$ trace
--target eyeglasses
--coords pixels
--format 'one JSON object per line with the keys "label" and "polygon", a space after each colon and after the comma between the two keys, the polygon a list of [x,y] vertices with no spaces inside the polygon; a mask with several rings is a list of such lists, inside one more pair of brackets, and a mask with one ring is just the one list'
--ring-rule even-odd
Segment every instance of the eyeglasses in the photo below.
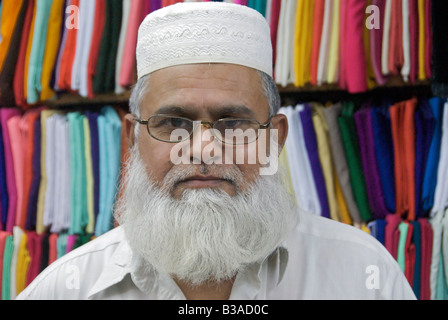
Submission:
{"label": "eyeglasses", "polygon": [[168,115],[157,114],[149,117],[148,120],[134,119],[139,123],[146,126],[150,136],[160,141],[171,143],[176,143],[184,141],[190,138],[193,133],[199,125],[206,126],[210,128],[214,137],[224,143],[236,145],[252,143],[257,140],[260,134],[260,129],[266,129],[271,123],[269,118],[267,123],[262,124],[254,119],[224,118],[213,122],[199,121],[195,121],[188,118]]}

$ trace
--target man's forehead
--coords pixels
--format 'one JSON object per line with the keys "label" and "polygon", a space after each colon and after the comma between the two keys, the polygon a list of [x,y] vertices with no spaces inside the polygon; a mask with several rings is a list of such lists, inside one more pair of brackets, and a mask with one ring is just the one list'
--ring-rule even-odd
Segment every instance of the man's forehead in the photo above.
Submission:
{"label": "man's forehead", "polygon": [[156,71],[149,76],[145,98],[142,107],[147,110],[142,110],[142,114],[174,114],[187,116],[201,111],[217,115],[226,113],[230,115],[253,116],[257,114],[257,105],[265,106],[266,102],[263,92],[261,77],[256,70],[244,66],[228,64],[192,64],[170,67]]}

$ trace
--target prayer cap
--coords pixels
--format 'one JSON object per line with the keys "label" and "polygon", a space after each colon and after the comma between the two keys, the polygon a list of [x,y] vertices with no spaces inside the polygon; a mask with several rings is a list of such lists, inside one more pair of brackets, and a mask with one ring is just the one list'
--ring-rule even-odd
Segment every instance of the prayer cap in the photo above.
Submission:
{"label": "prayer cap", "polygon": [[155,11],[146,16],[139,28],[136,54],[138,78],[160,69],[171,66],[196,63],[226,63],[242,65],[263,71],[272,77],[272,48],[269,25],[264,17],[257,11],[244,5],[230,3],[209,1],[211,2],[186,2],[174,4]]}

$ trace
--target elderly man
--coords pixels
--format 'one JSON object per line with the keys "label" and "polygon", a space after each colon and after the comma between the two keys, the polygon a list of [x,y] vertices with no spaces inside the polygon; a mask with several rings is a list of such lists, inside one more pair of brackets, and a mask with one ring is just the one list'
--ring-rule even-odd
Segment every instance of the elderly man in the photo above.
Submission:
{"label": "elderly man", "polygon": [[[281,102],[272,76],[272,51],[269,28],[264,18],[256,11],[241,5],[213,2],[182,3],[161,9],[148,15],[140,27],[137,49],[138,82],[133,90],[130,102],[131,113],[125,117],[131,157],[126,165],[125,191],[116,208],[116,216],[120,226],[66,255],[47,268],[18,298],[25,299],[415,299],[414,295],[400,268],[385,248],[369,235],[353,227],[301,211],[285,187],[282,173],[275,164],[287,137],[288,125],[285,115],[277,114]],[[255,161],[249,160],[256,153]]]}

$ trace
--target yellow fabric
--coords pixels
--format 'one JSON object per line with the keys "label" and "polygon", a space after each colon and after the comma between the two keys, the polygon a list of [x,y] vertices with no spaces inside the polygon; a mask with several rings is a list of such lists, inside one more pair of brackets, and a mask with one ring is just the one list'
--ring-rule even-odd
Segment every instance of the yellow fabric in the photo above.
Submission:
{"label": "yellow fabric", "polygon": [[418,0],[418,8],[419,24],[419,28],[418,51],[419,63],[418,74],[418,79],[423,81],[426,77],[425,66],[425,0]]}
{"label": "yellow fabric", "polygon": [[25,57],[24,76],[24,82],[23,80],[24,86],[24,97],[26,101],[27,96],[28,88],[27,90],[28,77],[28,73],[29,63],[32,46],[34,31],[35,22],[36,14],[36,9],[37,5],[34,5],[33,12],[33,16],[30,28],[28,39],[27,48]]}
{"label": "yellow fabric", "polygon": [[55,93],[50,87],[50,83],[53,69],[58,52],[59,46],[59,42],[61,30],[62,18],[61,12],[65,1],[63,0],[53,0],[48,23],[47,36],[44,58],[42,67],[41,100],[47,100],[53,97]]}
{"label": "yellow fabric", "polygon": [[339,34],[339,30],[340,4],[340,0],[333,0],[332,15],[332,22],[330,34],[329,55],[327,70],[327,83],[336,83],[338,79],[339,53],[339,41],[340,43]]}
{"label": "yellow fabric", "polygon": [[294,49],[294,73],[295,77],[294,86],[300,87],[311,81],[311,72],[310,70],[311,58],[312,36],[313,20],[312,21],[314,5],[314,0],[299,0],[297,4],[295,26]]}
{"label": "yellow fabric", "polygon": [[288,160],[286,147],[283,147],[283,149],[279,157],[279,168],[283,174],[283,179],[285,186],[287,190],[292,196],[295,201],[297,201],[295,198],[295,193],[292,184],[290,169]]}
{"label": "yellow fabric", "polygon": [[17,255],[17,262],[16,266],[11,266],[16,268],[16,290],[17,294],[18,294],[25,289],[27,276],[28,271],[31,260],[27,247],[27,234],[23,233],[21,237]]}
{"label": "yellow fabric", "polygon": [[94,215],[94,190],[93,169],[91,153],[91,143],[90,128],[88,118],[84,116],[83,121],[84,134],[85,144],[84,142],[85,148],[86,172],[86,180],[87,186],[86,184],[87,194],[87,206],[88,222],[86,228],[86,233],[90,234],[95,232],[94,231],[95,220]]}
{"label": "yellow fabric", "polygon": [[326,187],[331,219],[338,221],[341,221],[341,216],[335,192],[335,184],[333,172],[334,172],[332,161],[329,138],[328,137],[328,127],[323,112],[322,106],[314,105],[312,107],[313,112],[312,119],[315,130],[317,140],[319,157],[321,164]]}
{"label": "yellow fabric", "polygon": [[23,0],[4,0],[2,5],[1,18],[1,23],[0,30],[1,34],[0,51],[0,71],[3,67],[3,65],[9,50],[11,40],[13,35],[17,20],[19,14],[23,4]]}
{"label": "yellow fabric", "polygon": [[[367,89],[369,90],[375,88],[377,84],[376,81],[375,74],[373,69],[371,53],[370,48],[370,30],[367,28],[363,28],[363,40],[365,52],[365,54],[366,60],[365,58],[366,65]],[[367,1],[367,5],[371,5],[371,1]]]}
{"label": "yellow fabric", "polygon": [[341,216],[341,222],[351,225],[352,221],[347,204],[346,203],[342,190],[336,171],[334,171],[335,191],[335,193],[340,212]]}
{"label": "yellow fabric", "polygon": [[60,112],[53,110],[43,110],[41,113],[41,155],[40,157],[41,163],[40,167],[41,171],[41,176],[38,195],[37,209],[36,218],[36,233],[40,234],[44,233],[46,230],[43,222],[45,202],[45,195],[47,187],[46,162],[46,128],[46,119],[53,115]]}

